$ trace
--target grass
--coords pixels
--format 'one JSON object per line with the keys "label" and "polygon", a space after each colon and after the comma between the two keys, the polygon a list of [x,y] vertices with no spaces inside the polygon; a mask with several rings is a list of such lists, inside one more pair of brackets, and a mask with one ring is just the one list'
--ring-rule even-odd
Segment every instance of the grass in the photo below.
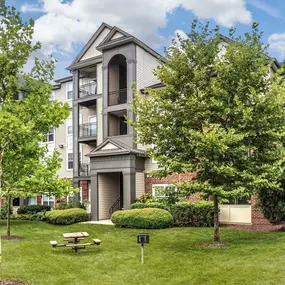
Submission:
{"label": "grass", "polygon": [[[65,285],[69,284],[86,285],[92,284],[105,285],[121,284],[170,285],[212,285],[216,284],[231,285],[254,285],[285,284],[285,232],[251,232],[222,229],[221,233],[223,241],[230,243],[231,247],[219,248],[204,248],[200,245],[211,242],[212,234],[212,229],[206,228],[174,228],[163,230],[147,230],[150,234],[150,244],[145,246],[145,264],[140,264],[140,246],[136,244],[136,234],[144,231],[128,229],[121,229],[103,225],[78,224],[70,226],[54,226],[43,222],[13,221],[12,228],[12,235],[24,236],[25,240],[2,241],[1,279],[18,279],[29,281],[35,285]],[[49,243],[50,240],[62,241],[62,232],[88,231],[90,238],[100,238],[104,242],[99,246],[89,247],[80,251],[77,256],[68,248],[60,248],[52,249]],[[0,220],[0,234],[5,235],[5,222]]]}

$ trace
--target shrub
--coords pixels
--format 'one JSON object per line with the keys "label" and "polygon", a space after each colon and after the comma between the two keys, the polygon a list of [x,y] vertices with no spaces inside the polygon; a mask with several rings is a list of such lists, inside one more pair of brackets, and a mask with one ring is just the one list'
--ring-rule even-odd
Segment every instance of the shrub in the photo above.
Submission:
{"label": "shrub", "polygon": [[202,201],[197,202],[187,202],[179,203],[173,206],[171,211],[172,213],[175,225],[180,226],[203,227],[208,227],[213,226],[214,220],[214,206],[212,202]]}
{"label": "shrub", "polygon": [[31,214],[29,215],[35,214],[40,212],[44,212],[49,211],[51,210],[50,206],[38,205],[31,205],[27,206],[22,206],[18,208],[17,213],[20,214]]}
{"label": "shrub", "polygon": [[285,182],[283,180],[282,185],[283,190],[266,189],[266,188],[261,189],[258,193],[258,198],[257,202],[256,207],[259,207],[265,217],[266,218],[272,223],[276,224],[281,222],[285,220],[285,192],[284,187]]}
{"label": "shrub", "polygon": [[85,210],[86,210],[86,203],[82,203],[79,201],[72,201],[72,200],[68,202],[64,200],[62,200],[57,206],[56,204],[56,209],[62,210],[66,209],[75,208],[81,208]]}
{"label": "shrub", "polygon": [[111,218],[112,222],[118,227],[134,228],[141,229],[159,229],[171,227],[173,224],[173,218],[171,214],[167,211],[162,209],[148,208],[143,209],[136,209],[120,211],[116,211]]}
{"label": "shrub", "polygon": [[[3,220],[7,219],[8,209],[8,204],[6,201],[4,204],[0,205],[0,219]],[[11,215],[13,214],[13,210],[11,205],[10,209],[10,213]]]}
{"label": "shrub", "polygon": [[136,199],[136,202],[145,203],[157,202],[156,201],[157,199],[153,195],[149,193],[144,193],[146,194],[143,194],[140,198]]}
{"label": "shrub", "polygon": [[154,202],[146,203],[137,202],[131,205],[131,209],[135,209],[150,208],[158,208],[163,209],[169,211],[170,211],[170,207],[162,203],[158,202]]}
{"label": "shrub", "polygon": [[54,210],[46,213],[46,219],[48,223],[55,224],[68,225],[79,222],[83,222],[88,220],[88,214],[85,209],[75,208],[70,208],[72,209],[60,210]]}
{"label": "shrub", "polygon": [[22,220],[39,221],[44,221],[46,220],[45,213],[47,212],[38,212],[40,213],[32,214],[21,214],[13,215],[12,214],[11,219],[16,220]]}

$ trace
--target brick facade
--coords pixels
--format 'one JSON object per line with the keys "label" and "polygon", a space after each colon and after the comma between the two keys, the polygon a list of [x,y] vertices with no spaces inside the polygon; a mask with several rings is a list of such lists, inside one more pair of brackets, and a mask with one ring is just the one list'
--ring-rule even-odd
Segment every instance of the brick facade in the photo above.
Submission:
{"label": "brick facade", "polygon": [[[271,224],[264,216],[259,209],[255,207],[257,198],[256,196],[251,197],[252,217],[252,225],[224,225],[227,227],[245,229],[275,230],[285,226],[284,224],[276,225]],[[196,173],[187,173],[185,174],[174,174],[164,178],[155,177],[151,177],[146,174],[145,177],[145,193],[152,193],[152,185],[157,184],[171,184],[175,181],[188,181],[192,180]],[[188,199],[188,201],[198,201],[202,199],[199,193],[191,195]]]}
{"label": "brick facade", "polygon": [[88,201],[88,191],[89,193],[88,188],[88,181],[80,181],[80,186],[82,189],[82,200],[84,201]]}

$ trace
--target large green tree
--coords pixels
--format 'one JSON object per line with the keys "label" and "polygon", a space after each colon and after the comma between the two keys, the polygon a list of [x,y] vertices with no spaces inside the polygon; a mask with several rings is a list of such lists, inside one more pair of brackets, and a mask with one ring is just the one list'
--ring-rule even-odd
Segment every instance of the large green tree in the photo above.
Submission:
{"label": "large green tree", "polygon": [[[55,152],[51,156],[47,156],[47,149],[41,142],[45,138],[51,126],[56,127],[62,123],[69,115],[68,105],[54,100],[50,100],[52,91],[51,81],[54,75],[54,60],[41,61],[36,58],[34,66],[28,73],[22,71],[32,53],[41,48],[40,43],[32,44],[34,22],[31,20],[27,23],[23,23],[20,15],[14,7],[7,6],[3,0],[0,3],[0,190],[1,197],[7,201],[10,210],[12,199],[16,197],[31,197],[46,193],[59,197],[68,194],[72,190],[71,183],[58,177],[57,172],[60,166],[59,153]],[[7,220],[7,235],[10,236],[10,213]]]}
{"label": "large green tree", "polygon": [[235,30],[230,28],[228,38],[220,36],[218,27],[210,29],[208,24],[202,24],[194,21],[190,32],[186,38],[179,37],[166,52],[166,61],[157,68],[155,73],[164,86],[163,88],[145,90],[144,95],[137,94],[134,101],[134,109],[137,119],[133,124],[136,130],[138,142],[147,145],[153,144],[157,147],[148,149],[148,154],[158,162],[159,170],[153,171],[151,175],[164,176],[174,173],[196,172],[194,180],[176,184],[183,194],[200,193],[213,200],[215,208],[214,223],[214,242],[220,242],[218,205],[221,201],[250,195],[262,188],[279,189],[278,179],[283,175],[285,115],[285,87],[281,74],[283,69],[272,71],[273,61],[268,55],[267,47],[262,42],[262,34],[258,29],[258,24],[254,23],[251,31],[239,37],[235,36]]}

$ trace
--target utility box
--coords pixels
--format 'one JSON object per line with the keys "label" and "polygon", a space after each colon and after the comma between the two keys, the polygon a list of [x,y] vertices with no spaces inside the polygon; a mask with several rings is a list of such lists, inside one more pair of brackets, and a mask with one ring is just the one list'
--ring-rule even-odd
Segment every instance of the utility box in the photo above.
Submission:
{"label": "utility box", "polygon": [[149,234],[137,234],[137,243],[140,244],[149,244],[150,239]]}

